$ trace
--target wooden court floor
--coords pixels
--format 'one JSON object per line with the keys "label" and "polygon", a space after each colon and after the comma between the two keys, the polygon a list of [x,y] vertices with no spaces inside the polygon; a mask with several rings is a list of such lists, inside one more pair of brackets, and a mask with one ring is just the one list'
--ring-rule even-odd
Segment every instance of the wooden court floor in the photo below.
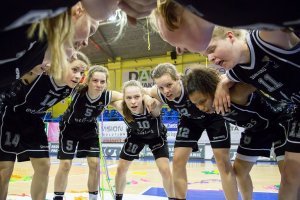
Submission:
{"label": "wooden court floor", "polygon": [[[162,183],[161,178],[154,161],[134,161],[129,170],[127,177],[127,183],[125,193],[128,194],[140,194],[152,187],[162,187]],[[187,164],[189,189],[204,190],[222,190],[220,179],[216,165],[211,162],[206,162],[202,163],[198,162],[191,162]],[[278,166],[268,162],[261,162],[255,165],[251,173],[255,192],[277,192],[280,181]],[[33,170],[29,161],[24,163],[16,163],[13,175],[9,187],[9,195],[29,195],[30,191],[31,178]],[[87,193],[87,182],[88,168],[84,159],[75,159],[72,168],[70,172],[69,181],[67,189],[68,193]],[[48,193],[53,193],[54,183],[54,179],[58,166],[57,160],[54,158],[51,166]],[[108,167],[111,184],[114,187],[114,179],[116,172],[117,160],[107,160]],[[108,190],[107,182],[104,180],[101,184],[104,190]]]}

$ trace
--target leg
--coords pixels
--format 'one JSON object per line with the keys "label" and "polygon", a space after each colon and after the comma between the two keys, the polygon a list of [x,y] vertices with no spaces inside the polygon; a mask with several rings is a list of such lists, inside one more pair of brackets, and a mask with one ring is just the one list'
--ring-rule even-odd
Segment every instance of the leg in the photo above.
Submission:
{"label": "leg", "polygon": [[177,147],[176,149],[175,147],[173,162],[173,176],[175,192],[175,197],[180,199],[184,199],[186,198],[187,186],[187,176],[186,165],[188,161],[190,155],[192,151],[192,148],[182,147]]}
{"label": "leg", "polygon": [[214,148],[213,151],[216,161],[218,169],[219,170],[222,183],[222,185],[225,195],[226,199],[234,200],[238,200],[238,195],[237,182],[230,159],[229,154],[229,149],[225,148]]}
{"label": "leg", "polygon": [[298,191],[300,184],[300,153],[295,153],[286,151],[285,156],[284,164],[282,172],[280,187],[279,192],[279,200],[296,200],[297,198]]}
{"label": "leg", "polygon": [[[284,160],[281,160],[277,162],[281,176],[282,176],[284,168]],[[298,199],[296,200],[300,199],[300,186],[298,189],[298,194],[296,199]]]}
{"label": "leg", "polygon": [[174,189],[173,181],[171,172],[169,164],[169,159],[165,157],[161,157],[161,158],[156,159],[156,164],[162,177],[163,183],[163,185],[168,197],[173,197],[175,196]]}
{"label": "leg", "polygon": [[277,162],[277,163],[279,170],[280,174],[282,174],[284,169],[284,160],[281,160]]}
{"label": "leg", "polygon": [[5,200],[7,196],[8,189],[9,183],[10,178],[13,172],[14,166],[14,162],[12,161],[1,161],[0,164],[0,196],[0,200]]}
{"label": "leg", "polygon": [[88,164],[89,168],[88,185],[88,191],[90,192],[94,192],[98,191],[99,175],[99,158],[97,157],[87,157]]}
{"label": "leg", "polygon": [[44,200],[46,197],[47,190],[48,184],[49,175],[50,165],[50,159],[48,158],[30,158],[31,162],[32,165],[34,170],[34,174],[32,179],[31,188],[31,196],[33,200]]}
{"label": "leg", "polygon": [[118,162],[117,172],[115,178],[116,190],[116,194],[123,194],[125,189],[126,183],[126,175],[130,165],[133,162],[131,161],[125,160],[120,158]]}
{"label": "leg", "polygon": [[67,186],[68,180],[68,176],[71,168],[72,162],[72,160],[70,159],[61,159],[59,165],[59,167],[56,174],[54,184],[54,192],[65,192]]}
{"label": "leg", "polygon": [[250,162],[242,160],[238,158],[236,158],[233,165],[234,171],[236,175],[237,182],[241,193],[242,197],[243,200],[252,200],[253,186],[250,174],[250,172],[254,164],[253,162]]}

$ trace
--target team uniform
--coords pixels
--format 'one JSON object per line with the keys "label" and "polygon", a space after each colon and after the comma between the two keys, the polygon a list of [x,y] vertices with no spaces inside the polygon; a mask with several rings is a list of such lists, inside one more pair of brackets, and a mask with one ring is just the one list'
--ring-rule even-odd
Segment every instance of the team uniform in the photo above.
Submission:
{"label": "team uniform", "polygon": [[163,157],[169,158],[169,154],[167,140],[167,130],[162,122],[161,117],[162,116],[154,117],[149,113],[144,106],[144,112],[141,114],[136,114],[132,113],[134,121],[128,122],[124,117],[124,120],[127,126],[127,137],[124,144],[120,154],[120,158],[130,161],[134,160],[139,158],[139,154],[143,149],[145,145],[148,145],[152,152],[156,160],[157,159]]}
{"label": "team uniform", "polygon": [[[290,1],[284,5],[284,9],[282,9],[283,4],[280,1],[276,2],[271,2],[267,0],[243,1],[243,3],[237,0],[228,2],[221,0],[207,1],[185,0],[174,0],[177,2],[188,8],[192,12],[204,19],[217,25],[229,27],[234,28],[257,29],[292,28],[290,29],[300,31],[300,14],[298,8],[298,1]],[[253,17],[253,13],[255,13],[255,17]]]}
{"label": "team uniform", "polygon": [[18,161],[27,161],[31,157],[38,158],[49,157],[48,140],[45,131],[45,127],[42,118],[49,108],[68,96],[72,92],[72,88],[65,86],[61,87],[56,84],[51,76],[41,74],[31,84],[25,85],[20,79],[13,84],[11,91],[5,94],[1,108],[0,137],[0,161],[15,161],[16,155],[18,153]]}
{"label": "team uniform", "polygon": [[47,48],[48,47],[46,38],[42,41],[39,40],[36,33],[33,38],[28,39],[28,30],[32,23],[37,22],[42,19],[53,17],[65,11],[74,5],[79,0],[70,0],[66,1],[62,0],[40,1],[36,0],[23,1],[11,1],[6,1],[2,8],[10,12],[1,12],[0,33],[0,41],[1,45],[0,50],[0,66],[1,70],[0,83],[0,92],[9,87],[12,82],[18,79],[23,75],[42,62]]}
{"label": "team uniform", "polygon": [[182,82],[180,82],[181,86],[181,95],[174,100],[170,101],[161,94],[159,90],[157,91],[159,96],[161,100],[165,103],[172,109],[176,110],[180,114],[180,118],[174,147],[191,147],[194,151],[198,151],[198,141],[201,136],[203,131],[206,129],[210,142],[212,148],[230,148],[230,130],[228,125],[220,115],[215,114],[211,114],[205,113],[201,111],[190,101],[186,92],[183,86]]}
{"label": "team uniform", "polygon": [[255,92],[250,95],[248,99],[247,105],[239,105],[232,102],[231,105],[231,111],[225,114],[224,117],[227,121],[233,124],[244,128],[244,131],[242,132],[239,146],[237,150],[237,158],[247,161],[252,162],[256,162],[258,156],[269,157],[271,152],[271,148],[274,147],[274,152],[278,161],[283,160],[284,158],[286,139],[286,127],[285,127],[283,115],[287,115],[285,116],[288,117],[287,104],[271,105],[275,103],[268,102],[257,93]]}
{"label": "team uniform", "polygon": [[100,96],[95,99],[90,98],[87,91],[83,92],[76,92],[72,97],[72,102],[69,106],[67,110],[64,114],[60,123],[59,149],[57,157],[59,159],[73,159],[75,154],[76,148],[77,146],[77,157],[99,157],[100,152],[99,143],[99,134],[98,129],[97,118],[101,113],[107,106],[111,102],[111,98],[112,94],[111,91],[104,90]]}
{"label": "team uniform", "polygon": [[251,63],[248,64],[238,65],[226,73],[229,79],[236,82],[243,82],[248,83],[279,101],[293,104],[295,108],[292,118],[287,122],[289,123],[288,134],[286,150],[292,152],[300,152],[299,146],[300,142],[299,122],[300,118],[299,112],[300,92],[300,85],[298,84],[300,75],[300,44],[289,50],[282,49],[265,42],[260,39],[258,31],[253,31],[246,37],[247,44],[250,50],[250,55]]}

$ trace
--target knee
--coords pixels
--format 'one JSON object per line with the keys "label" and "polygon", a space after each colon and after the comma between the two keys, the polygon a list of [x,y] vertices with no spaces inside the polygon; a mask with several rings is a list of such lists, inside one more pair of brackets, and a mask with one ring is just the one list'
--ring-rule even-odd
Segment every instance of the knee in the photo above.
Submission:
{"label": "knee", "polygon": [[120,160],[117,167],[117,171],[122,172],[123,172],[126,171],[124,172],[128,171],[130,165],[131,164],[126,161],[124,163],[123,159],[121,162]]}
{"label": "knee", "polygon": [[173,160],[173,170],[177,170],[180,169],[185,168],[186,164],[187,163],[178,157],[174,157]]}
{"label": "knee", "polygon": [[294,173],[289,172],[285,170],[284,170],[281,175],[281,184],[286,185],[296,185],[294,184],[297,180],[293,174]]}
{"label": "knee", "polygon": [[164,167],[160,167],[159,170],[162,176],[162,177],[167,178],[171,178],[172,174],[171,175],[171,171],[169,167],[170,166],[162,166]]}
{"label": "knee", "polygon": [[8,183],[11,176],[13,172],[13,167],[4,167],[6,168],[1,168],[0,171],[0,182],[6,182]]}
{"label": "knee", "polygon": [[95,159],[96,160],[89,161],[89,169],[92,170],[97,170],[99,167],[99,161]]}
{"label": "knee", "polygon": [[228,162],[230,161],[223,159],[221,159],[217,161],[217,165],[220,172],[220,173],[224,172],[223,173],[227,174],[231,172],[232,170],[233,172],[233,168],[231,162]]}
{"label": "knee", "polygon": [[63,163],[61,160],[60,166],[60,170],[66,173],[68,173],[70,171],[71,167],[71,162],[67,162],[63,161]]}
{"label": "knee", "polygon": [[294,170],[287,167],[284,167],[284,168],[281,175],[282,184],[286,184],[293,185],[300,185],[300,184],[299,184],[300,180],[299,181],[300,175],[299,177],[300,170],[294,169]]}
{"label": "knee", "polygon": [[236,167],[238,166],[233,166],[233,170],[237,178],[240,178],[243,174],[240,169],[241,168]]}
{"label": "knee", "polygon": [[120,161],[117,168],[117,175],[120,176],[125,176],[129,168],[129,164],[127,163],[122,162]]}
{"label": "knee", "polygon": [[249,174],[244,173],[246,172],[244,171],[242,166],[236,163],[234,163],[233,168],[234,174],[235,172],[236,177],[240,179],[248,175]]}
{"label": "knee", "polygon": [[117,176],[125,176],[127,172],[126,168],[122,166],[118,166],[117,169]]}
{"label": "knee", "polygon": [[50,170],[50,160],[48,159],[41,159],[41,160],[37,162],[38,163],[34,165],[38,167],[34,167],[34,172],[37,173],[44,174],[48,174]]}

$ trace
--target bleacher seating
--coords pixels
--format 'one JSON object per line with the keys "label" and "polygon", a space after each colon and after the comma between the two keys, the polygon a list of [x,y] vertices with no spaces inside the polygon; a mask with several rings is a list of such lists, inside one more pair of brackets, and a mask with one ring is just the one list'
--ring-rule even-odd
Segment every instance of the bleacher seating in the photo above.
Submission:
{"label": "bleacher seating", "polygon": [[[106,121],[122,121],[123,119],[122,115],[117,111],[113,109],[107,109],[102,113],[103,115],[103,120]],[[162,107],[162,119],[165,120],[176,120],[178,117],[178,112],[173,110],[169,108],[164,107],[163,109]],[[61,119],[62,115],[54,119],[51,113],[52,112],[47,112],[43,118],[45,122],[59,122]],[[98,118],[99,121],[102,120],[102,117],[101,114]]]}
{"label": "bleacher seating", "polygon": [[43,116],[43,120],[46,121],[53,119],[52,118],[52,112],[48,112]]}

